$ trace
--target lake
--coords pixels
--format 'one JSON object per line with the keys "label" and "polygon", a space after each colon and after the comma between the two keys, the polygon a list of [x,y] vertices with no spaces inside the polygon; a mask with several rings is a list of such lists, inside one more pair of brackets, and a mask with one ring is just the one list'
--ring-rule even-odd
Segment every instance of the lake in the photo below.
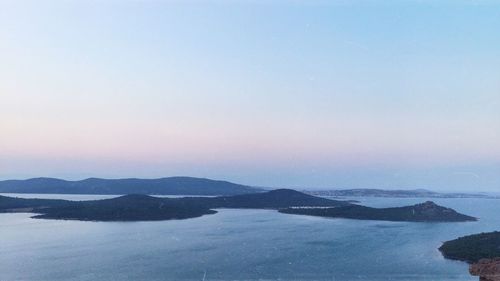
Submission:
{"label": "lake", "polygon": [[[283,214],[270,210],[244,210],[224,209],[215,214],[187,220],[151,222],[91,222],[30,219],[30,213],[0,214],[0,280],[51,280],[282,280],[364,280],[368,281],[397,280],[434,280],[438,281],[459,280],[478,280],[469,275],[467,264],[444,259],[437,249],[443,241],[478,232],[500,230],[500,201],[491,199],[431,199],[438,204],[453,208],[460,212],[481,218],[478,222],[455,223],[422,223],[367,221],[323,218]],[[370,198],[354,198],[363,204],[376,207],[401,206],[422,202],[428,199]],[[80,200],[109,198],[111,196],[79,195],[45,195],[44,198],[58,198]],[[35,197],[25,193],[24,197]]]}

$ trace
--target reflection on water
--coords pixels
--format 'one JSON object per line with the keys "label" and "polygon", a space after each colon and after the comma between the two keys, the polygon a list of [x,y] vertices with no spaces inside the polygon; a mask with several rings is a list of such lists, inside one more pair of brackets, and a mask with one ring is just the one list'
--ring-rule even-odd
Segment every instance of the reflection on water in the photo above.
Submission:
{"label": "reflection on water", "polygon": [[[203,280],[236,280],[440,280],[476,280],[468,275],[467,264],[443,259],[437,249],[443,241],[467,234],[500,229],[500,201],[484,199],[432,199],[437,203],[480,218],[479,222],[455,223],[420,223],[343,220],[282,214],[269,210],[219,210],[218,214],[180,221],[146,222],[87,222],[29,219],[30,214],[0,214],[0,280]],[[366,198],[360,200],[365,204],[376,207],[406,205],[427,200],[415,199]],[[85,195],[81,200],[108,198],[100,196]],[[63,199],[76,199],[69,194]]]}

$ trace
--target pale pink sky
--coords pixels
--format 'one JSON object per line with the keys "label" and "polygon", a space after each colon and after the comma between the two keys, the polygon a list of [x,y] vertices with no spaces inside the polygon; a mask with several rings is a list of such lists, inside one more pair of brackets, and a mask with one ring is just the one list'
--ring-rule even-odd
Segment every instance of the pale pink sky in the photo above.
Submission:
{"label": "pale pink sky", "polygon": [[365,2],[349,5],[318,3],[225,3],[197,5],[179,2],[65,2],[7,1],[0,4],[0,172],[0,178],[21,178],[37,176],[52,176],[76,179],[89,176],[112,177],[154,177],[180,175],[215,177],[255,185],[306,187],[346,187],[429,188],[447,190],[496,190],[500,188],[500,52],[500,36],[494,26],[500,26],[500,19],[486,4],[471,6],[464,2],[455,4],[462,8],[459,18],[445,7],[430,7],[427,3],[409,2],[403,5],[372,7]]}

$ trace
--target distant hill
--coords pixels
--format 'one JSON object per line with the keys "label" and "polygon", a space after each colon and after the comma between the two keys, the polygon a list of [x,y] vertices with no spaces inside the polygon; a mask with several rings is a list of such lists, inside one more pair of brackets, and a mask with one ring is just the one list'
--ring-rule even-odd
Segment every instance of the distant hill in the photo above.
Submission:
{"label": "distant hill", "polygon": [[51,194],[101,194],[105,195],[136,194],[165,195],[205,195],[209,196],[220,195],[231,195],[255,193],[264,191],[262,189],[233,183],[225,181],[212,180],[203,178],[185,177],[166,177],[168,178],[150,179],[138,179],[134,178],[124,179],[111,179],[89,178],[84,180],[74,181],[70,181],[53,178],[36,178],[24,180],[10,180],[0,181],[0,193],[28,193]]}
{"label": "distant hill", "polygon": [[336,218],[342,218],[366,220],[401,221],[424,222],[450,222],[473,221],[477,220],[476,218],[461,214],[452,209],[440,206],[428,200],[427,202],[411,206],[388,208],[375,208],[357,205],[349,205],[344,207],[332,208],[290,208],[279,210],[283,213],[316,216]]}
{"label": "distant hill", "polygon": [[346,197],[380,197],[403,198],[498,198],[498,197],[486,194],[476,193],[443,193],[431,191],[424,189],[402,190],[394,190],[372,189],[346,189],[342,190],[322,190],[304,191],[305,193],[317,196]]}
{"label": "distant hill", "polygon": [[277,209],[300,206],[315,207],[337,207],[350,205],[350,203],[345,201],[333,200],[317,197],[293,190],[289,189],[278,189],[267,192],[230,196],[225,196],[209,198],[185,198],[185,202],[193,203],[198,205],[203,204],[210,208],[238,208]]}

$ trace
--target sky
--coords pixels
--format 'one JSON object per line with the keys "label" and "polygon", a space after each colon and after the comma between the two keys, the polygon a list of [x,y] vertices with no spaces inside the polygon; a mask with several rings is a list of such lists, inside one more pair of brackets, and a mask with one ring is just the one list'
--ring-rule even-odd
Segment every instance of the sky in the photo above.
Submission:
{"label": "sky", "polygon": [[496,1],[341,1],[237,1],[49,1],[0,0],[0,179],[46,176],[69,179],[138,177],[149,178],[181,175],[221,179],[257,186],[315,189],[334,188],[376,188],[399,189],[424,188],[441,191],[500,191],[500,3]]}

